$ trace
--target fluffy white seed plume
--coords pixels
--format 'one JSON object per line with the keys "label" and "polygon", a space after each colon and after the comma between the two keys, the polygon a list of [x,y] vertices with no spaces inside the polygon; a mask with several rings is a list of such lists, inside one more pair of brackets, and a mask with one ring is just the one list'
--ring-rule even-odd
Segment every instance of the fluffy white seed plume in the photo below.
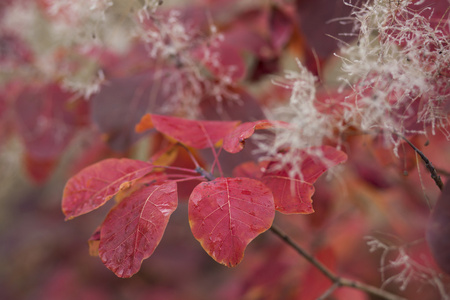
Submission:
{"label": "fluffy white seed plume", "polygon": [[[266,141],[260,143],[260,149],[279,160],[282,165],[291,164],[296,165],[296,151],[322,145],[325,140],[332,140],[338,144],[342,142],[335,133],[342,133],[350,127],[358,129],[362,133],[384,137],[385,142],[397,149],[399,142],[395,134],[435,134],[438,128],[450,139],[448,114],[450,110],[450,24],[448,13],[437,22],[433,19],[434,12],[430,11],[429,15],[414,10],[411,1],[398,1],[376,0],[359,7],[355,7],[352,16],[358,36],[356,43],[342,48],[340,56],[342,60],[342,88],[346,96],[344,101],[330,99],[339,114],[333,112],[317,109],[320,104],[316,98],[316,79],[297,61],[299,72],[286,72],[285,80],[277,84],[292,90],[289,105],[275,112],[275,117],[291,123],[295,130],[277,132],[274,141],[270,143]],[[278,154],[280,150],[288,150],[283,156]],[[292,169],[292,175],[298,174],[299,170]]]}
{"label": "fluffy white seed plume", "polygon": [[376,0],[359,8],[355,8],[353,15],[356,27],[359,31],[358,43],[342,49],[343,60],[344,82],[350,82],[354,92],[349,98],[352,110],[352,121],[364,131],[384,132],[386,140],[390,140],[393,131],[405,135],[417,133],[426,134],[435,134],[437,128],[441,129],[450,138],[448,131],[448,104],[450,93],[449,65],[450,57],[449,39],[450,25],[447,13],[437,24],[432,23],[434,13],[430,7],[429,17],[425,17],[423,11],[415,11],[411,1],[396,1]]}

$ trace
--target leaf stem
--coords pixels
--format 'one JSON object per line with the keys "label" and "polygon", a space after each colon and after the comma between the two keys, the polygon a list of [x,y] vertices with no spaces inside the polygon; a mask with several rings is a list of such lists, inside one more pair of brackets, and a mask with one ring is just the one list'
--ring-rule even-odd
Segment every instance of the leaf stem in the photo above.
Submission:
{"label": "leaf stem", "polygon": [[[323,274],[332,281],[335,286],[340,287],[344,286],[353,288],[358,289],[367,293],[389,300],[407,300],[404,298],[396,295],[376,287],[357,281],[344,278],[338,276],[302,248],[296,243],[286,234],[279,229],[276,225],[272,225],[271,230],[274,233],[279,237],[287,244],[314,266]],[[335,289],[332,285],[331,292]]]}
{"label": "leaf stem", "polygon": [[196,172],[205,178],[209,181],[213,181],[215,178],[215,176],[209,172],[208,172],[202,168],[200,167],[195,168]]}
{"label": "leaf stem", "polygon": [[197,170],[185,168],[180,167],[168,166],[161,166],[155,165],[154,168],[162,168],[170,170],[182,171],[183,172],[195,174],[199,172],[195,171]]}
{"label": "leaf stem", "polygon": [[192,180],[197,180],[201,181],[205,180],[204,176],[190,176],[188,177],[184,177],[176,179],[174,177],[172,180],[178,183],[179,182],[189,181]]}
{"label": "leaf stem", "polygon": [[[220,164],[218,158],[218,154],[215,149],[214,145],[211,140],[205,129],[203,125],[202,124],[201,128],[204,133],[212,152],[214,159],[213,165],[214,167],[217,161],[217,165],[220,176],[223,177],[223,172]],[[211,173],[215,172],[213,171],[215,170],[211,169]],[[220,155],[220,152],[219,153]]]}
{"label": "leaf stem", "polygon": [[196,168],[199,168],[200,166],[198,162],[192,153],[189,149],[189,148],[184,145],[185,144],[179,143],[177,144],[179,145],[183,148],[184,148],[186,152],[187,152],[190,157]]}

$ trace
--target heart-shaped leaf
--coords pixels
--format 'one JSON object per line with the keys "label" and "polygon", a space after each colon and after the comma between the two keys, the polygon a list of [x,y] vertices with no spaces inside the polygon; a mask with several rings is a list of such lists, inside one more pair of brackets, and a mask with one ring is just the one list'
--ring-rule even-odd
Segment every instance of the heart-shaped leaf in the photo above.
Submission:
{"label": "heart-shaped leaf", "polygon": [[194,237],[199,241],[206,252],[218,262],[227,266],[232,267],[236,265],[242,260],[246,246],[258,235],[271,227],[275,212],[272,192],[261,182],[247,178],[225,178],[221,177],[209,182],[203,182],[194,189],[189,200],[189,221]]}

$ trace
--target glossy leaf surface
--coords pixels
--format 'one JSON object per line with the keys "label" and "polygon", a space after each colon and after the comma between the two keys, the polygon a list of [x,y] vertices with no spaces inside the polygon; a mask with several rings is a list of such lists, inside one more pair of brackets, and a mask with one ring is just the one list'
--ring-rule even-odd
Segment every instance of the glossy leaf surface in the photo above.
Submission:
{"label": "glossy leaf surface", "polygon": [[99,251],[99,255],[105,265],[119,277],[130,277],[134,274],[139,271],[142,261],[147,258],[152,254],[159,243],[163,235],[171,214],[177,208],[177,187],[176,182],[170,181],[164,183],[145,186],[124,199],[115,207],[109,213],[102,225],[100,237]]}
{"label": "glossy leaf surface", "polygon": [[198,185],[191,194],[189,201],[189,221],[194,237],[199,241],[206,252],[218,262],[230,267],[236,266],[242,260],[246,246],[258,235],[271,227],[275,212],[272,192],[264,184],[257,180],[246,178],[225,178],[221,177],[209,182],[204,182]]}
{"label": "glossy leaf surface", "polygon": [[315,150],[319,150],[320,156],[314,156],[301,151],[297,154],[302,156],[302,163],[300,169],[302,176],[298,175],[293,177],[289,175],[292,165],[286,165],[283,169],[277,170],[273,170],[274,162],[268,165],[268,169],[263,175],[262,180],[272,191],[274,195],[276,210],[288,214],[300,213],[305,214],[313,213],[312,200],[312,196],[315,190],[313,184],[322,174],[330,168],[347,160],[347,155],[343,152],[329,146],[323,146]]}
{"label": "glossy leaf surface", "polygon": [[199,149],[207,148],[214,145],[221,140],[234,128],[239,124],[239,121],[204,121],[192,120],[168,116],[150,114],[151,118],[150,121],[147,114],[142,118],[142,122],[136,126],[141,132],[145,130],[145,124],[150,125],[149,129],[154,126],[158,131],[188,146]]}
{"label": "glossy leaf surface", "polygon": [[153,165],[149,163],[125,158],[119,159],[110,158],[92,165],[84,169],[70,179],[67,183],[64,190],[62,204],[62,210],[68,220],[91,211],[99,207],[114,196],[120,189],[122,184],[144,176],[153,170]]}

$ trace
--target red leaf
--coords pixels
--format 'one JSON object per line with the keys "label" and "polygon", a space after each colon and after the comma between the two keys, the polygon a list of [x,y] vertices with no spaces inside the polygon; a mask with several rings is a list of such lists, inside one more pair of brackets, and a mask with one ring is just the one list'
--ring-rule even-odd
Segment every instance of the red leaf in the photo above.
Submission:
{"label": "red leaf", "polygon": [[288,128],[290,124],[278,121],[260,120],[261,121],[248,122],[241,124],[236,128],[228,135],[224,139],[223,149],[231,153],[236,153],[242,150],[244,146],[245,140],[252,136],[256,129],[265,129],[269,128],[278,127]]}
{"label": "red leaf", "polygon": [[26,86],[14,100],[14,121],[16,125],[18,133],[25,146],[25,159],[27,170],[35,182],[41,183],[48,178],[61,155],[69,144],[77,130],[85,121],[87,114],[84,110],[86,103],[78,101],[72,102],[74,98],[74,94],[63,91],[57,84],[43,84],[37,83],[33,85]]}
{"label": "red leaf", "polygon": [[264,170],[267,168],[267,163],[266,161],[260,162],[258,164],[252,161],[251,161],[240,164],[235,168],[234,168],[233,172],[233,176],[236,177],[246,177],[258,180],[260,180],[263,175]]}
{"label": "red leaf", "polygon": [[261,181],[271,190],[274,195],[275,205],[276,210],[286,214],[300,213],[305,214],[313,213],[312,200],[311,198],[314,193],[314,188],[312,184],[298,179],[289,177],[289,176],[285,170],[266,172]]}
{"label": "red leaf", "polygon": [[[319,59],[325,59],[338,48],[338,43],[337,39],[329,38],[327,36],[339,37],[339,40],[347,42],[353,38],[352,36],[341,36],[340,33],[345,32],[351,32],[351,23],[328,22],[331,20],[336,20],[343,17],[348,17],[351,13],[353,8],[342,1],[333,1],[325,0],[311,1],[297,0],[295,1],[297,8],[297,15],[300,25],[301,31],[310,47],[314,50]],[[360,6],[363,1],[356,1],[357,3],[351,5],[356,6]]]}
{"label": "red leaf", "polygon": [[273,221],[275,211],[273,201],[273,195],[265,185],[259,181],[247,178],[225,178],[221,177],[209,182],[203,182],[194,189],[189,200],[189,221],[194,237],[199,241],[206,252],[218,262],[227,266],[232,267],[236,265],[242,260],[246,246],[258,235],[270,228]]}
{"label": "red leaf", "polygon": [[441,195],[438,199],[432,212],[427,229],[426,234],[427,240],[434,258],[440,268],[448,274],[450,274],[450,239],[449,241],[450,233],[450,181],[445,184],[445,185]]}
{"label": "red leaf", "polygon": [[[160,132],[188,146],[199,149],[207,148],[215,144],[221,140],[234,128],[239,124],[239,121],[205,121],[191,120],[174,117],[151,114],[143,116],[140,123],[136,126],[141,131],[147,129],[144,124],[152,124],[148,126],[153,126]],[[147,117],[150,116],[151,120]]]}
{"label": "red leaf", "polygon": [[26,169],[31,178],[35,183],[40,184],[44,183],[50,176],[58,160],[57,158],[36,158],[32,156],[28,153],[25,153],[23,158]]}
{"label": "red leaf", "polygon": [[62,204],[62,210],[68,220],[91,211],[101,206],[118,192],[122,183],[142,177],[152,171],[153,165],[149,163],[141,161],[123,158],[119,159],[110,158],[92,165],[84,169],[70,179],[67,183],[64,190]]}
{"label": "red leaf", "polygon": [[274,195],[276,210],[287,214],[299,213],[306,214],[314,212],[311,198],[314,193],[314,188],[312,184],[326,171],[330,168],[347,160],[347,155],[343,152],[329,146],[323,146],[318,149],[313,150],[319,150],[320,156],[316,157],[303,151],[299,151],[298,155],[303,156],[302,164],[300,169],[302,177],[298,175],[294,177],[289,177],[289,172],[293,166],[288,165],[280,170],[273,170],[273,166],[276,162],[269,164],[268,169],[263,176],[262,180],[272,191]]}
{"label": "red leaf", "polygon": [[143,188],[137,191],[126,198],[110,211],[102,225],[99,249],[99,255],[105,265],[118,276],[123,278],[130,277],[139,271],[142,261],[151,256],[161,239],[169,220],[170,216],[177,206],[177,187],[176,182],[171,181],[160,184],[151,185]]}
{"label": "red leaf", "polygon": [[313,183],[325,172],[330,168],[346,161],[347,160],[347,156],[344,152],[340,151],[333,147],[327,146],[320,146],[320,157],[315,157],[311,155],[307,155],[304,159],[302,163],[301,170],[304,180],[309,183]]}

